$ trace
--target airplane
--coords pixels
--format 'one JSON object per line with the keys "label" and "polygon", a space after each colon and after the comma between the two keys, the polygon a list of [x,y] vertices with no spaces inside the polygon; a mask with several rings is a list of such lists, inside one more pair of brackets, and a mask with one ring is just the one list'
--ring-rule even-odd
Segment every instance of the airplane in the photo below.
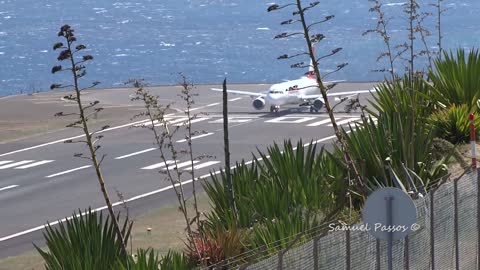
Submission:
{"label": "airplane", "polygon": [[[325,102],[321,94],[314,75],[312,61],[310,61],[309,74],[298,79],[275,84],[271,86],[267,93],[261,93],[237,90],[227,90],[228,93],[243,95],[247,95],[254,99],[252,105],[257,110],[261,110],[266,106],[270,106],[270,112],[278,113],[280,106],[289,105],[310,106],[310,113],[318,113],[323,107]],[[327,92],[327,96],[340,96],[340,99],[345,98],[349,99],[356,95],[363,93],[369,93],[375,89],[370,90],[361,90],[344,92],[332,93]],[[339,81],[325,81],[324,84],[327,88],[333,84],[344,81],[345,80]],[[223,91],[223,89],[215,88],[210,89],[214,91]]]}

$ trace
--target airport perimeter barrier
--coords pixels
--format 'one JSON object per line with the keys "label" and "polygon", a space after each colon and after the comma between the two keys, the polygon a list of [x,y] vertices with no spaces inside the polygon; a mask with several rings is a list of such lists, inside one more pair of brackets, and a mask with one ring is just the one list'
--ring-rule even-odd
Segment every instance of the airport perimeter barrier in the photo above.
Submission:
{"label": "airport perimeter barrier", "polygon": [[[393,269],[420,270],[480,269],[478,260],[480,224],[480,205],[477,200],[480,187],[480,169],[469,169],[460,176],[453,179],[449,179],[435,189],[429,192],[428,196],[418,198],[414,200],[417,212],[416,231],[410,233],[405,239],[394,242],[393,251]],[[387,252],[386,241],[378,241],[366,230],[351,230],[334,231],[318,235],[311,240],[301,245],[294,245],[297,238],[293,237],[291,248],[279,251],[277,255],[261,259],[262,255],[252,256],[253,253],[261,254],[262,250],[251,252],[249,256],[258,258],[239,266],[230,260],[218,268],[214,267],[209,269],[234,269],[257,270],[276,269],[280,270],[291,269],[299,270],[303,269],[354,270],[374,270],[387,269]]]}

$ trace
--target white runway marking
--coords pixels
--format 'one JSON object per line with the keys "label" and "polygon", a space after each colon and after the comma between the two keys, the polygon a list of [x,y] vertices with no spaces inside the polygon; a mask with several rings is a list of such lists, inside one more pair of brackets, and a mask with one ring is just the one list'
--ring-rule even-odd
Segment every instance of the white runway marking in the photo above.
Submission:
{"label": "white runway marking", "polygon": [[[71,140],[81,138],[86,136],[84,135],[79,135],[77,136],[76,136],[59,140],[30,147],[2,154],[0,154],[0,157],[9,155],[34,149],[54,144],[58,143],[62,143],[67,140]],[[113,130],[130,126],[148,121],[149,120],[143,120],[139,121],[123,125],[106,129],[98,132],[96,134],[102,133],[104,132]]]}
{"label": "white runway marking", "polygon": [[[77,103],[73,104],[74,103],[70,104],[65,104],[62,106],[67,107],[78,107],[78,104]],[[82,104],[82,106],[86,106],[90,104],[87,103],[86,104]]]}
{"label": "white runway marking", "polygon": [[5,169],[14,167],[28,163],[35,161],[33,160],[24,160],[22,161],[16,162],[7,164],[7,165],[0,166],[0,169]]}
{"label": "white runway marking", "polygon": [[217,103],[213,103],[205,106],[208,107],[216,106],[222,103],[219,102]]}
{"label": "white runway marking", "polygon": [[72,172],[80,170],[91,167],[93,165],[88,165],[80,167],[65,171],[54,174],[47,176],[45,177],[47,178],[51,178],[53,177],[62,175],[67,174],[71,172]]}
{"label": "white runway marking", "polygon": [[[184,124],[182,123],[188,120],[188,117],[182,117],[174,120],[167,119],[169,120],[166,119],[168,124],[169,125],[178,124],[176,123]],[[163,125],[161,122],[160,124],[156,124],[155,126],[161,126]]]}
{"label": "white runway marking", "polygon": [[[199,169],[210,166],[216,164],[220,163],[220,161],[209,161],[198,165],[196,165],[192,168],[196,169]],[[191,168],[186,168],[188,169],[184,169],[187,170],[191,170]]]}
{"label": "white runway marking", "polygon": [[236,101],[238,100],[241,100],[242,99],[240,96],[239,98],[234,98],[227,101],[231,102]]}
{"label": "white runway marking", "polygon": [[[6,241],[29,233],[44,229],[48,225],[53,226],[61,222],[72,219],[72,216],[61,220],[42,225],[29,229],[13,234],[5,236],[0,238],[0,242]],[[129,199],[123,200],[112,204],[113,207],[118,206],[123,204],[141,199],[157,194],[164,192],[173,188],[175,186],[171,185],[166,187],[132,197]],[[214,175],[220,174],[221,170],[219,170],[197,177],[197,178],[184,181],[175,185],[176,188],[181,185],[185,185],[196,181],[210,177],[211,174]],[[313,142],[312,144],[315,144],[336,138],[337,136],[333,135],[318,140]],[[96,212],[101,211],[108,208],[104,206],[92,210],[92,212]],[[77,215],[78,216],[85,215],[85,212]],[[232,166],[231,169],[233,169],[237,166]],[[303,146],[311,145],[308,143]],[[250,162],[246,162],[249,164]]]}
{"label": "white runway marking", "polygon": [[158,163],[148,166],[142,168],[140,169],[147,170],[148,170],[160,168],[166,166],[166,164],[164,163],[167,163],[167,165],[170,165],[174,163],[176,161],[171,160],[167,160],[166,162],[162,162]]}
{"label": "white runway marking", "polygon": [[[337,125],[343,125],[348,123],[352,121],[358,120],[361,118],[355,117],[353,118],[348,118],[337,122]],[[334,126],[331,124],[327,125],[330,126]]]}
{"label": "white runway marking", "polygon": [[[208,134],[203,134],[196,136],[191,137],[191,141],[192,140],[208,136],[215,134],[213,133],[206,133]],[[182,139],[182,140],[175,141],[178,143],[186,142],[187,141],[186,139]]]}
{"label": "white runway marking", "polygon": [[[274,119],[265,121],[265,122],[272,123],[301,123],[309,121],[315,119],[315,117],[302,117],[282,116],[284,117],[279,117]],[[298,119],[296,120],[291,120],[293,119]]]}
{"label": "white runway marking", "polygon": [[0,161],[0,165],[8,163],[13,162],[12,160],[9,160],[5,161]]}
{"label": "white runway marking", "polygon": [[[257,118],[258,117],[242,116],[238,116],[234,117],[228,117],[228,123],[243,123],[251,121]],[[223,124],[223,118],[213,121],[210,121],[207,123]]]}
{"label": "white runway marking", "polygon": [[155,150],[157,148],[150,148],[148,149],[147,149],[140,151],[125,155],[114,158],[116,159],[122,159],[133,156],[148,152]]}
{"label": "white runway marking", "polygon": [[118,105],[111,105],[101,106],[99,107],[106,108],[117,108],[132,107],[136,105],[128,105],[124,104],[120,104]]}
{"label": "white runway marking", "polygon": [[331,122],[331,121],[330,118],[326,119],[316,122],[306,125],[308,126],[320,126],[318,125],[326,124]]}
{"label": "white runway marking", "polygon": [[53,101],[53,100],[51,101],[33,101],[33,104],[51,104],[58,103],[61,101],[56,100],[58,101]]}
{"label": "white runway marking", "polygon": [[43,160],[41,161],[36,162],[26,165],[21,166],[19,167],[14,168],[16,169],[25,169],[41,165],[53,162],[55,160]]}
{"label": "white runway marking", "polygon": [[[192,162],[193,161],[186,161],[184,162],[178,163],[176,167],[177,169],[179,169],[183,167],[190,166]],[[199,162],[198,160],[194,160],[193,163],[194,164],[198,163]],[[171,169],[173,170],[175,167],[171,167],[173,168],[168,168]],[[166,170],[166,168],[161,169],[164,170]]]}
{"label": "white runway marking", "polygon": [[0,191],[2,191],[14,188],[20,186],[18,185],[11,185],[6,187],[0,188]]}
{"label": "white runway marking", "polygon": [[[202,117],[200,118],[194,119],[190,121],[191,124],[207,120],[211,119],[209,118]],[[177,124],[174,126],[183,126],[183,124],[181,123]],[[188,125],[188,121],[187,123],[184,124]]]}

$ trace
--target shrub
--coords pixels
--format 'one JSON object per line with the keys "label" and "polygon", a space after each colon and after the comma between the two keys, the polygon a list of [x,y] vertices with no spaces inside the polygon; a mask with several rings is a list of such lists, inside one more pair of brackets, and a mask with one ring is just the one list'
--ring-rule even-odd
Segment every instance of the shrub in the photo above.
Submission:
{"label": "shrub", "polygon": [[322,213],[317,218],[325,218],[334,212],[339,210],[339,202],[345,198],[345,174],[344,167],[338,159],[326,152],[323,148],[317,153],[314,143],[305,148],[300,140],[295,148],[290,141],[285,141],[283,145],[283,152],[276,143],[267,149],[267,153],[260,153],[260,158],[255,158],[252,165],[238,164],[232,173],[232,181],[234,186],[237,214],[232,213],[228,203],[228,197],[224,189],[226,178],[225,174],[221,172],[220,176],[212,175],[212,181],[204,182],[204,188],[211,201],[212,212],[207,215],[207,226],[217,226],[222,225],[226,228],[230,228],[235,225],[241,228],[248,228],[264,220],[278,219],[298,210]]}
{"label": "shrub", "polygon": [[194,265],[190,262],[189,262],[187,257],[182,253],[175,251],[170,250],[170,251],[160,259],[160,270],[186,270],[193,269]]}
{"label": "shrub", "polygon": [[[473,110],[469,109],[469,106],[465,104],[461,105],[457,105],[453,104],[452,106],[445,110],[441,110],[431,115],[429,122],[433,128],[433,132],[435,136],[446,140],[454,144],[467,143],[469,140],[470,131],[469,126],[470,122],[468,116]],[[474,121],[476,128],[477,137],[480,133],[480,118],[476,117]]]}
{"label": "shrub", "polygon": [[[49,251],[46,252],[34,245],[37,250],[45,261],[45,268],[48,270],[59,270],[64,269],[77,270],[90,269],[107,270],[111,269],[114,270],[125,267],[128,255],[123,253],[121,240],[117,238],[117,236],[114,225],[109,216],[104,220],[101,212],[98,214],[90,209],[83,215],[74,214],[73,218],[64,222],[59,222],[58,227],[47,226],[44,235],[47,245]],[[121,229],[126,240],[129,237],[132,225],[126,218]]]}
{"label": "shrub", "polygon": [[480,96],[480,54],[477,49],[472,49],[467,55],[464,49],[458,49],[456,52],[456,57],[451,51],[449,55],[446,51],[442,60],[437,58],[434,62],[435,70],[429,71],[429,77],[433,84],[434,94],[433,98],[439,103],[443,104],[445,108],[453,104],[458,105],[466,104],[469,108],[475,106]]}

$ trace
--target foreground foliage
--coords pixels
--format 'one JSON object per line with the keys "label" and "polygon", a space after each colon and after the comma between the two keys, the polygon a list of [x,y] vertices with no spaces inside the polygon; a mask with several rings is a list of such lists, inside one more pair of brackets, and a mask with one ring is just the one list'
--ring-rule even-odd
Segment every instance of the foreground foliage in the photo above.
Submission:
{"label": "foreground foliage", "polygon": [[477,49],[473,49],[467,54],[463,48],[456,50],[456,56],[451,51],[449,55],[445,51],[443,59],[436,59],[434,62],[435,69],[429,72],[429,77],[433,84],[434,93],[431,97],[437,102],[446,108],[452,105],[466,105],[470,108],[474,107],[480,97],[480,54]]}
{"label": "foreground foliage", "polygon": [[[116,270],[126,266],[127,260],[127,255],[122,252],[122,240],[118,239],[113,223],[109,216],[104,220],[102,213],[98,214],[89,210],[83,215],[74,214],[73,218],[64,222],[59,222],[58,228],[48,225],[44,234],[47,243],[48,251],[44,251],[35,245],[35,247],[45,261],[45,268],[48,270],[66,269],[77,270],[92,269],[107,270],[109,269]],[[128,239],[132,225],[126,218],[121,229],[123,235]]]}
{"label": "foreground foliage", "polygon": [[[470,122],[468,116],[472,111],[466,104],[458,105],[453,104],[447,109],[438,111],[430,116],[429,121],[433,128],[433,132],[436,137],[444,139],[454,144],[467,143],[470,139],[470,127],[469,129]],[[476,117],[474,121],[476,127],[479,127],[480,127],[480,117]],[[480,134],[480,129],[478,128],[476,130],[477,138]]]}

